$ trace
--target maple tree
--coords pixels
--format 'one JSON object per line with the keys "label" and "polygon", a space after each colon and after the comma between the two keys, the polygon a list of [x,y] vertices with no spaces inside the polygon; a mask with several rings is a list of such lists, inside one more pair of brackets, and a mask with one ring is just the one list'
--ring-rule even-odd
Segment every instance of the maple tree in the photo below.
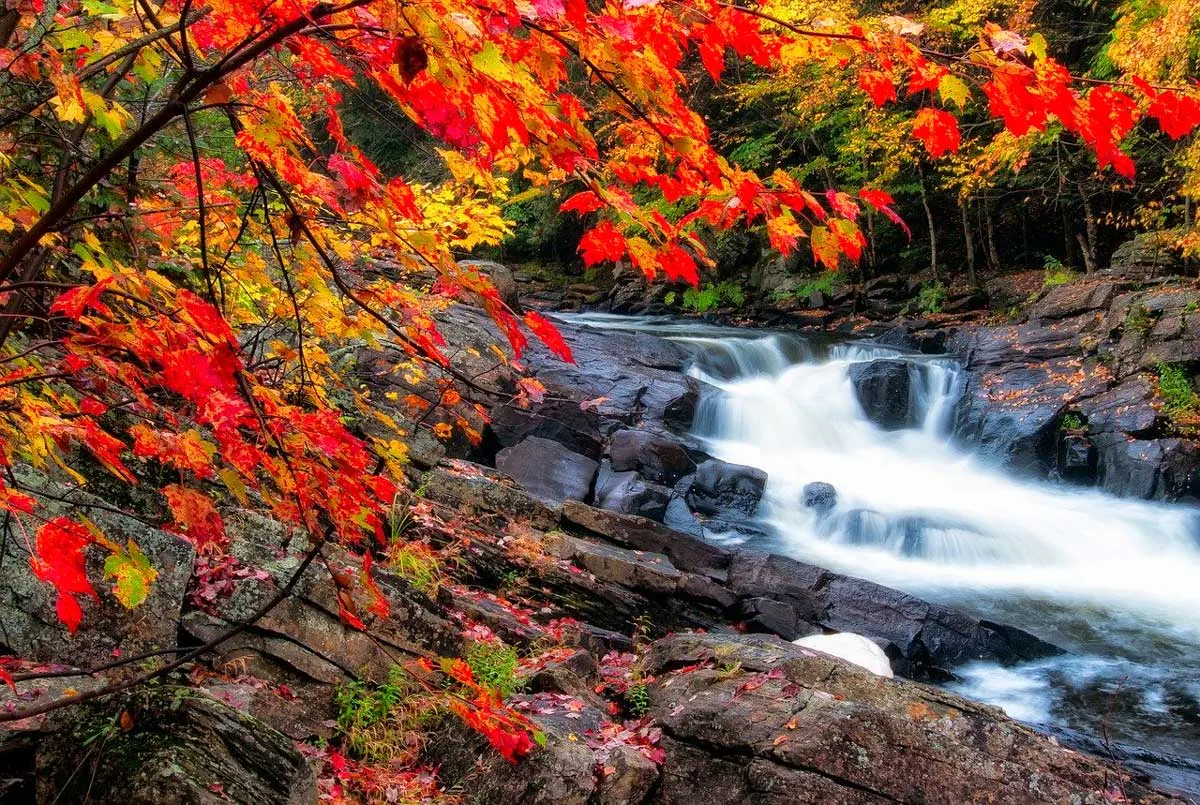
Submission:
{"label": "maple tree", "polygon": [[[803,247],[829,269],[862,257],[864,208],[901,224],[883,187],[820,187],[783,170],[758,172],[720,154],[705,119],[687,102],[693,64],[718,83],[736,60],[784,77],[815,67],[841,72],[877,107],[920,99],[904,131],[934,158],[960,149],[959,107],[981,105],[1015,137],[1059,125],[1089,145],[1100,168],[1131,177],[1135,168],[1122,143],[1143,117],[1180,137],[1200,124],[1197,92],[1158,82],[1079,83],[1038,41],[989,24],[963,53],[926,48],[922,26],[904,18],[811,17],[764,4],[701,0],[333,0],[20,0],[0,14],[0,163],[0,295],[0,464],[54,470],[84,484],[100,471],[124,484],[149,484],[152,466],[171,529],[190,541],[214,573],[229,539],[220,508],[227,502],[258,510],[308,536],[300,568],[255,617],[279,603],[328,544],[339,543],[362,563],[352,571],[331,567],[344,623],[359,630],[388,611],[372,579],[372,555],[387,545],[386,513],[404,483],[405,428],[428,427],[437,437],[478,439],[483,413],[445,351],[435,314],[465,294],[479,300],[518,359],[532,336],[567,361],[571,350],[546,318],[510,309],[481,270],[456,258],[511,232],[502,208],[514,178],[561,199],[561,211],[588,221],[579,249],[584,263],[625,260],[649,277],[696,284],[710,259],[699,228],[764,227],[774,248],[786,253]],[[121,603],[137,607],[156,578],[153,564],[136,544],[114,541],[80,510],[49,517],[40,494],[9,471],[0,490],[0,507],[29,550],[32,571],[57,593],[57,611],[67,630],[77,629],[97,591],[84,559],[96,551]],[[436,185],[384,174],[347,135],[338,109],[344,88],[369,82],[434,139],[448,178]],[[346,344],[395,345],[408,359],[398,370],[432,381],[438,394],[413,406],[444,413],[437,421],[402,423],[339,373],[336,352]],[[520,722],[457,664],[443,670],[475,694],[454,699],[453,709],[513,759],[531,747]],[[154,673],[169,671],[200,655],[208,646],[185,651]],[[5,722],[58,706],[47,701],[0,716]],[[526,382],[517,392],[536,402],[540,387]],[[350,414],[382,427],[351,430]],[[668,218],[659,203],[682,209]]]}

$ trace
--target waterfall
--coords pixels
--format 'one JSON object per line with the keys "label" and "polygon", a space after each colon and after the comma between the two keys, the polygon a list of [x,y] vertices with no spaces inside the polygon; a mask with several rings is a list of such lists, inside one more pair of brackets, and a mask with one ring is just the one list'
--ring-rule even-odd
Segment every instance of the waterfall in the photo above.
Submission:
{"label": "waterfall", "polygon": [[[789,552],[841,571],[863,575],[904,589],[955,588],[1029,594],[1101,607],[1114,606],[1200,629],[1200,555],[1195,538],[1196,513],[1183,507],[1123,500],[1094,491],[1016,480],[951,443],[948,428],[963,381],[953,361],[925,359],[870,345],[841,344],[821,360],[787,361],[778,345],[779,335],[754,340],[728,339],[723,348],[740,352],[739,361],[756,369],[731,379],[716,378],[698,367],[693,373],[721,391],[703,399],[694,428],[719,458],[765,469],[769,478],[760,514]],[[875,426],[862,412],[847,372],[851,364],[885,357],[909,360],[918,427],[888,433]],[[830,482],[838,491],[837,506],[819,513],[803,508],[801,489],[812,482]]]}
{"label": "waterfall", "polygon": [[[692,430],[717,458],[766,470],[769,478],[759,512],[760,526],[773,536],[765,548],[844,573],[866,578],[1003,623],[1022,627],[1071,651],[1067,656],[1008,669],[979,663],[959,670],[958,691],[1006,707],[1017,718],[1066,725],[1097,736],[1103,719],[1115,737],[1187,756],[1200,756],[1200,546],[1197,511],[1189,507],[1117,498],[1095,490],[1014,478],[950,437],[965,377],[954,360],[914,355],[870,343],[810,341],[798,336],[706,328],[700,333],[686,323],[657,320],[649,330],[677,341],[695,355],[692,373],[713,387],[701,400]],[[881,358],[907,360],[916,426],[889,432],[878,427],[864,415],[848,373],[853,364]],[[837,504],[824,512],[804,508],[802,489],[815,481],[834,485]]]}

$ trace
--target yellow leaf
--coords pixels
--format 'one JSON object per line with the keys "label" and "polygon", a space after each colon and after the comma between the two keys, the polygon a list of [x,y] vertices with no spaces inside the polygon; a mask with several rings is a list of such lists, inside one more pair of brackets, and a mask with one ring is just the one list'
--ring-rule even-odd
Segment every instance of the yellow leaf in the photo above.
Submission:
{"label": "yellow leaf", "polygon": [[953,102],[961,109],[969,99],[971,94],[969,86],[964,81],[953,75],[949,74],[942,78],[939,84],[939,94],[944,102]]}

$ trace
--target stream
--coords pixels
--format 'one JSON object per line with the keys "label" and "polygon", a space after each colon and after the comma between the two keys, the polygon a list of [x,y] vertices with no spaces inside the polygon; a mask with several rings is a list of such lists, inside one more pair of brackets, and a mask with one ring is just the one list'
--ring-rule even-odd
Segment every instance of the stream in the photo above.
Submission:
{"label": "stream", "polygon": [[[946,686],[965,696],[1002,707],[1011,717],[1050,729],[1065,728],[1100,741],[1109,739],[1187,758],[1200,758],[1200,515],[1191,507],[1125,499],[1071,485],[1017,479],[953,438],[956,404],[966,377],[953,359],[914,355],[865,342],[718,327],[671,319],[584,314],[561,317],[577,324],[655,334],[680,343],[695,357],[691,373],[720,391],[703,397],[692,430],[717,458],[766,470],[769,478],[758,514],[767,537],[727,536],[728,543],[753,542],[753,546],[880,583],[996,621],[1021,627],[1067,650],[1067,655],[1011,667],[982,662],[954,669],[960,680]],[[866,419],[847,373],[852,364],[884,357],[906,359],[917,395],[919,426],[888,432]],[[801,488],[818,480],[835,486],[837,507],[821,515],[803,506]]]}

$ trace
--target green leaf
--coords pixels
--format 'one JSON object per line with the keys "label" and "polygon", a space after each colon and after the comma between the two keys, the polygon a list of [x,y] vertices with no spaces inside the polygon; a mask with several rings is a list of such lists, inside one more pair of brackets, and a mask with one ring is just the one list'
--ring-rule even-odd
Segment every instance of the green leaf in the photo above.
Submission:
{"label": "green leaf", "polygon": [[129,540],[126,547],[120,549],[107,558],[104,565],[105,577],[115,577],[113,592],[118,601],[128,609],[132,609],[144,602],[148,595],[150,587],[157,576],[157,572],[150,564],[148,559],[133,541]]}

